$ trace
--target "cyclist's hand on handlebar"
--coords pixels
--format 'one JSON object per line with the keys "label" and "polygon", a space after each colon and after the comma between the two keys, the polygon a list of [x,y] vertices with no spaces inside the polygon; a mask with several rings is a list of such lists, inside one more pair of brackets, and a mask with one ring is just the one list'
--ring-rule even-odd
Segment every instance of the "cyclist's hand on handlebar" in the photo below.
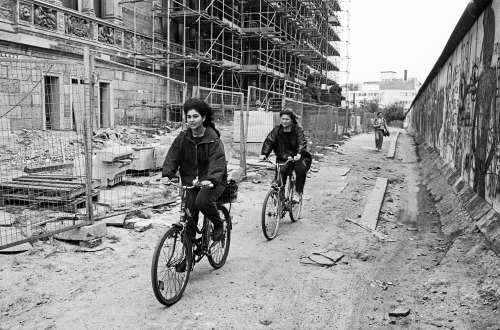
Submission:
{"label": "cyclist's hand on handlebar", "polygon": [[301,156],[302,155],[298,154],[292,158],[294,159],[292,160],[296,161],[300,161],[301,157]]}
{"label": "cyclist's hand on handlebar", "polygon": [[293,160],[292,156],[289,156],[288,155],[287,160],[292,161]]}
{"label": "cyclist's hand on handlebar", "polygon": [[201,181],[197,180],[199,179],[194,179],[193,182],[193,186],[200,187],[205,187],[212,188],[213,186],[212,182],[207,180]]}
{"label": "cyclist's hand on handlebar", "polygon": [[199,184],[201,187],[212,188],[213,186],[212,182],[207,180],[206,180],[199,182]]}

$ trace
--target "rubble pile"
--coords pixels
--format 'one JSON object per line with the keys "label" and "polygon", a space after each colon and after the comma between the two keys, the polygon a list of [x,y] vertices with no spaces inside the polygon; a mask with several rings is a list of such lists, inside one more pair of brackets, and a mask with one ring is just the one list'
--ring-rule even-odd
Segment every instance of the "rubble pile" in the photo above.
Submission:
{"label": "rubble pile", "polygon": [[22,167],[28,165],[34,166],[73,161],[83,152],[83,145],[75,142],[77,138],[76,132],[62,132],[48,131],[26,130],[26,129],[13,134],[13,138],[9,138],[4,141],[3,148],[0,148],[0,161],[9,163],[9,167]]}
{"label": "rubble pile", "polygon": [[[26,166],[37,166],[74,161],[84,154],[84,140],[83,135],[73,131],[32,130],[24,129],[20,131],[12,133],[10,137],[3,139],[4,140],[0,146],[0,163],[9,164],[9,168],[18,168]],[[133,127],[117,126],[113,129],[102,129],[94,133],[92,139],[93,149],[102,149],[108,146],[109,141],[123,145],[145,146],[157,141],[159,136],[171,134],[175,130],[180,130],[181,124],[173,122],[159,128]]]}

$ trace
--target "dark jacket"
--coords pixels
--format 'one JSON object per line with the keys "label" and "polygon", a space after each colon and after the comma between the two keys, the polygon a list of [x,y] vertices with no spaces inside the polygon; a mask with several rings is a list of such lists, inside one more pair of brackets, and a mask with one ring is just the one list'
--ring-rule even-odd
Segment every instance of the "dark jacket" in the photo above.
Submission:
{"label": "dark jacket", "polygon": [[[285,162],[289,156],[294,156],[301,153],[301,158],[309,160],[312,158],[310,154],[307,150],[307,141],[302,126],[294,124],[291,132],[284,132],[282,125],[280,124],[273,128],[273,129],[268,135],[264,142],[261,153],[267,157],[274,150],[278,162]],[[308,169],[310,166],[310,161],[307,167]]]}
{"label": "dark jacket", "polygon": [[173,179],[178,169],[184,185],[192,185],[193,180],[198,176],[199,181],[210,180],[214,186],[221,184],[227,185],[227,172],[226,161],[223,143],[215,130],[207,126],[201,141],[198,145],[195,144],[191,128],[181,131],[172,144],[166,156],[163,166],[162,176]]}

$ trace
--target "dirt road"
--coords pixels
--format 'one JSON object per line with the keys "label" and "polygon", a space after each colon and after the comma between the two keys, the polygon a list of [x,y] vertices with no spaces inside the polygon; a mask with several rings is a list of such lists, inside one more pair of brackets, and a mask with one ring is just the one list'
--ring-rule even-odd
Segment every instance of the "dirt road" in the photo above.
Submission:
{"label": "dirt road", "polygon": [[[260,223],[261,204],[271,180],[270,172],[262,170],[260,185],[249,181],[241,183],[238,203],[233,205],[232,213],[234,224],[231,249],[226,266],[214,271],[206,261],[197,264],[182,299],[167,309],[155,301],[150,282],[150,267],[153,250],[157,240],[171,222],[177,219],[176,209],[156,216],[154,228],[143,232],[110,227],[102,251],[91,253],[76,252],[77,247],[58,241],[36,243],[34,250],[28,253],[0,256],[0,329],[389,329],[500,329],[497,310],[500,297],[498,271],[500,262],[475,230],[445,236],[435,204],[437,199],[427,192],[420,174],[419,161],[413,140],[405,134],[401,134],[395,160],[384,158],[390,142],[385,143],[382,154],[374,151],[373,135],[364,134],[353,137],[334,152],[327,152],[306,184],[305,202],[301,220],[293,224],[286,215],[278,235],[273,241],[267,241],[262,234]],[[390,183],[386,195],[378,228],[388,239],[382,240],[345,219],[357,219],[362,212],[377,177],[387,177]],[[334,267],[323,267],[301,263],[301,258],[319,250],[340,252],[345,255]],[[406,317],[390,317],[389,313],[397,307],[411,310]]]}

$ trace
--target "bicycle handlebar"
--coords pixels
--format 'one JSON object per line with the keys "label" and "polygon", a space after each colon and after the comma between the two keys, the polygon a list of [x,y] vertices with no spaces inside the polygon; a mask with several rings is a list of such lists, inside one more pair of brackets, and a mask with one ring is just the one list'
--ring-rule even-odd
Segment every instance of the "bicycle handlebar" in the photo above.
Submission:
{"label": "bicycle handlebar", "polygon": [[[169,182],[164,184],[164,185],[168,186],[172,185],[179,188],[186,189],[202,188],[205,187],[209,188],[213,188],[214,185],[212,183],[208,184],[210,185],[204,186],[199,183],[201,183],[199,180],[197,185],[188,186],[186,185],[181,185],[180,183],[176,183],[170,180]],[[157,179],[158,182],[161,179]]]}
{"label": "bicycle handlebar", "polygon": [[290,162],[296,162],[292,159],[289,159],[284,163],[281,164],[274,162],[270,159],[266,157],[264,160],[259,160],[259,162],[267,162],[275,166],[279,165],[282,166],[283,166]]}

